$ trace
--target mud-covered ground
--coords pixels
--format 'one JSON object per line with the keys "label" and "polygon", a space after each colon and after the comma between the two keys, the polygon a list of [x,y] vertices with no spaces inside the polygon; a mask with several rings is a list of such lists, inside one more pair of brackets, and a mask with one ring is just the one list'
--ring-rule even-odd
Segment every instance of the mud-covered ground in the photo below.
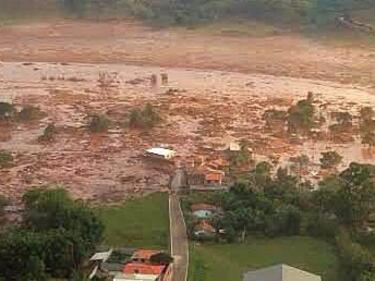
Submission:
{"label": "mud-covered ground", "polygon": [[[315,104],[327,118],[330,111],[349,111],[356,117],[361,106],[375,106],[374,79],[375,51],[369,48],[343,48],[326,46],[297,35],[270,35],[262,37],[243,37],[204,35],[198,32],[182,30],[155,30],[130,22],[91,23],[61,21],[26,25],[0,27],[0,75],[0,101],[9,101],[18,106],[29,105],[39,106],[47,115],[43,120],[0,127],[0,149],[10,150],[15,156],[14,166],[0,170],[0,192],[17,199],[28,187],[50,183],[64,184],[77,197],[102,201],[119,199],[135,193],[159,190],[167,186],[169,178],[168,174],[173,168],[147,162],[142,156],[145,149],[155,145],[167,144],[174,148],[182,161],[205,154],[208,147],[215,149],[223,147],[231,140],[246,139],[254,150],[256,160],[279,158],[279,165],[286,165],[289,157],[303,153],[309,155],[312,162],[309,168],[310,175],[318,175],[320,152],[335,149],[344,157],[342,168],[352,161],[375,163],[375,157],[356,140],[343,144],[334,144],[328,136],[313,140],[292,140],[265,130],[262,115],[266,109],[277,108],[285,109],[298,100],[306,97],[309,91],[314,92]],[[149,132],[131,130],[124,125],[131,108],[142,105],[149,101],[161,115],[163,121]],[[95,112],[108,114],[112,122],[109,132],[104,134],[91,134],[86,130],[87,115]],[[49,144],[40,144],[36,140],[50,122],[55,122],[59,132],[55,141]],[[98,85],[99,72],[106,72],[116,77],[115,87],[104,91]],[[150,75],[169,73],[169,86],[151,87]]]}
{"label": "mud-covered ground", "polygon": [[[336,149],[344,156],[343,166],[352,161],[374,162],[374,158],[359,143],[350,143],[343,145],[334,144],[327,139],[320,141],[301,141],[297,144],[264,130],[264,123],[261,116],[267,108],[286,108],[297,100],[305,97],[308,91],[314,92],[317,106],[324,105],[324,112],[340,110],[351,111],[355,116],[362,105],[375,106],[375,97],[365,88],[342,85],[330,82],[263,75],[216,71],[205,71],[170,68],[166,69],[116,64],[16,63],[3,63],[1,67],[0,93],[2,100],[11,101],[18,106],[35,105],[47,113],[47,117],[37,122],[19,123],[7,129],[2,128],[2,140],[0,148],[11,151],[16,155],[14,167],[1,170],[1,192],[16,198],[28,187],[46,183],[59,183],[69,187],[75,196],[90,199],[121,198],[134,192],[158,190],[168,183],[168,171],[146,162],[142,157],[144,150],[154,145],[167,144],[176,149],[182,160],[205,154],[204,148],[221,149],[230,139],[247,139],[255,151],[255,159],[280,156],[280,163],[285,165],[287,158],[303,153],[308,154],[314,163],[318,164],[321,151]],[[136,106],[142,106],[149,101],[161,114],[162,122],[155,128],[147,132],[131,130],[124,125],[130,110]],[[109,133],[93,134],[86,131],[87,115],[94,112],[106,113],[113,122]],[[41,144],[36,141],[49,122],[54,122],[59,129],[58,139],[49,144]],[[111,73],[116,76],[116,86],[104,92],[98,85],[99,72]],[[151,87],[150,75],[168,72],[170,82],[168,86]],[[318,165],[312,165],[312,169],[318,169]]]}

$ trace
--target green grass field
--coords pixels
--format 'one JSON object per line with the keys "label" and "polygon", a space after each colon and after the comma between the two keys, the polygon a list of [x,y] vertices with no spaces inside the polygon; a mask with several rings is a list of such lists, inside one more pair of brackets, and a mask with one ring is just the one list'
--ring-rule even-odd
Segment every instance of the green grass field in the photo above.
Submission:
{"label": "green grass field", "polygon": [[168,195],[165,193],[158,193],[141,198],[128,201],[119,206],[113,207],[103,207],[98,209],[98,213],[105,225],[105,244],[110,246],[135,247],[163,249],[168,249],[169,245],[169,227],[168,204]]}
{"label": "green grass field", "polygon": [[191,245],[189,276],[189,281],[238,281],[242,280],[242,275],[245,271],[282,263],[287,264],[322,276],[322,281],[333,281],[340,280],[339,275],[339,261],[335,254],[335,250],[333,246],[323,241],[308,237],[285,237],[287,238],[265,239],[251,238],[244,244],[199,244]]}

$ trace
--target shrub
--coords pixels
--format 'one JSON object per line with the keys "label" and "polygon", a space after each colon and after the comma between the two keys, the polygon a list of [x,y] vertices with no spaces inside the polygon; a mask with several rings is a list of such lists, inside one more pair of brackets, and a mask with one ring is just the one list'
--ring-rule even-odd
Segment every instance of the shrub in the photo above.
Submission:
{"label": "shrub", "polygon": [[336,237],[336,241],[340,258],[349,277],[349,280],[357,280],[362,277],[364,273],[374,272],[375,268],[375,262],[374,258],[369,251],[361,247],[361,245],[357,243],[352,241],[350,235],[345,229],[341,229],[339,233]]}
{"label": "shrub", "polygon": [[94,133],[105,132],[107,131],[110,125],[110,121],[106,115],[102,114],[93,114],[90,118],[90,120],[88,126],[89,131]]}
{"label": "shrub", "polygon": [[51,123],[44,129],[43,134],[37,139],[41,142],[48,142],[52,141],[56,133],[56,128],[54,124],[52,123]]}
{"label": "shrub", "polygon": [[340,155],[335,151],[330,151],[326,152],[323,152],[322,154],[322,158],[320,159],[321,165],[321,166],[323,169],[327,169],[335,167],[341,162],[343,157]]}
{"label": "shrub", "polygon": [[40,108],[29,105],[26,105],[18,114],[18,119],[21,121],[27,122],[28,121],[32,121],[40,119],[45,115],[40,109]]}
{"label": "shrub", "polygon": [[153,107],[150,103],[147,103],[143,109],[144,110],[142,110],[136,108],[131,111],[129,117],[129,127],[133,128],[144,129],[148,129],[153,127],[154,126],[161,120],[160,117]]}
{"label": "shrub", "polygon": [[9,119],[13,116],[16,111],[14,106],[12,104],[5,102],[0,102],[0,120],[5,120]]}
{"label": "shrub", "polygon": [[0,168],[3,168],[9,166],[12,161],[14,160],[12,154],[10,152],[6,151],[0,151]]}

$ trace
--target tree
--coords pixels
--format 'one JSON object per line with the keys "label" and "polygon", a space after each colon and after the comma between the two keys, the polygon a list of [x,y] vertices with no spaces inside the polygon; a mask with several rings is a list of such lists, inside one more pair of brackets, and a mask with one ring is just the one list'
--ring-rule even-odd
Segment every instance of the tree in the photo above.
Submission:
{"label": "tree", "polygon": [[375,173],[375,166],[355,163],[351,163],[348,168],[339,175],[339,188],[333,199],[333,208],[336,215],[342,223],[355,228],[362,226],[366,223],[370,214],[375,211],[375,184],[373,180]]}
{"label": "tree", "polygon": [[358,281],[374,281],[375,279],[375,272],[373,271],[365,271],[361,273],[358,279]]}
{"label": "tree", "polygon": [[347,132],[352,128],[352,115],[348,112],[335,112],[331,113],[331,115],[335,120],[337,122],[329,126],[329,130],[330,130],[332,134],[337,135],[342,133]]}
{"label": "tree", "polygon": [[156,264],[160,264],[167,265],[173,262],[173,256],[172,258],[169,254],[162,252],[151,256],[150,258],[150,262]]}
{"label": "tree", "polygon": [[375,120],[373,120],[375,115],[375,113],[372,107],[363,107],[360,112],[360,131],[362,139],[362,143],[365,144],[369,145],[369,147],[375,147]]}
{"label": "tree", "polygon": [[3,121],[11,119],[14,115],[16,111],[15,107],[11,104],[6,102],[0,102],[0,121]]}
{"label": "tree", "polygon": [[287,116],[287,112],[285,111],[270,109],[271,110],[266,110],[263,115],[263,119],[265,120],[266,124],[266,128],[270,129],[273,128],[277,127],[281,127],[283,128],[285,124]]}
{"label": "tree", "polygon": [[305,133],[310,131],[314,124],[314,114],[315,110],[313,104],[313,98],[311,94],[306,99],[298,101],[296,105],[291,106],[288,111],[287,123],[288,125],[288,131],[292,133],[296,133],[301,132]]}
{"label": "tree", "polygon": [[90,116],[90,120],[88,126],[89,131],[93,133],[97,133],[106,132],[108,129],[110,124],[110,120],[108,119],[106,115],[102,114],[92,114],[94,115]]}
{"label": "tree", "polygon": [[4,168],[9,166],[13,161],[14,159],[11,153],[7,151],[2,150],[2,152],[0,149],[0,168]]}
{"label": "tree", "polygon": [[42,135],[40,137],[39,135],[38,141],[43,142],[50,142],[54,139],[55,135],[57,132],[57,130],[54,124],[52,123],[45,128]]}
{"label": "tree", "polygon": [[42,281],[46,280],[45,265],[43,260],[44,256],[44,246],[45,248],[44,239],[38,234],[33,232],[17,229],[3,234],[0,238],[0,257],[2,261],[0,264],[0,278],[11,281],[27,280],[34,281]]}
{"label": "tree", "polygon": [[341,162],[342,160],[342,156],[340,155],[335,151],[330,151],[326,152],[321,153],[322,157],[320,158],[321,166],[324,169],[328,169],[337,167]]}
{"label": "tree", "polygon": [[292,162],[291,169],[295,172],[296,172],[301,182],[303,172],[306,168],[310,162],[310,160],[308,156],[304,154],[302,154],[300,155],[295,157],[291,157],[290,156],[289,161]]}
{"label": "tree", "polygon": [[34,106],[28,105],[24,107],[23,107],[19,113],[18,114],[18,118],[20,121],[27,122],[34,121],[39,119],[45,116],[45,113],[40,110],[40,108]]}
{"label": "tree", "polygon": [[129,127],[137,129],[149,129],[155,126],[161,119],[159,115],[155,110],[153,106],[149,103],[147,103],[142,110],[135,108],[130,112],[129,119],[128,123]]}
{"label": "tree", "polygon": [[[60,271],[67,271],[69,266],[70,270],[79,267],[82,262],[84,257],[93,250],[96,245],[102,240],[103,226],[101,222],[87,205],[80,201],[75,201],[71,199],[65,189],[57,188],[49,190],[45,188],[39,188],[27,192],[23,197],[23,201],[25,205],[24,222],[24,226],[31,231],[41,233],[48,233],[46,242],[49,246],[48,250],[52,255],[46,252],[46,264],[51,265],[53,272]],[[54,252],[61,246],[58,255]]]}

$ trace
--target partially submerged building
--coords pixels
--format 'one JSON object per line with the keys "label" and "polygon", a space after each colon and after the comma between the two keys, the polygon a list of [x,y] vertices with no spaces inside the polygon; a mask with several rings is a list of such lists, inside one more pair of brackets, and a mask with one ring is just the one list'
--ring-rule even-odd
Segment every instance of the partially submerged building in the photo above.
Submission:
{"label": "partially submerged building", "polygon": [[160,147],[155,147],[153,148],[147,149],[145,153],[146,153],[146,156],[162,159],[166,160],[170,160],[174,158],[176,154],[177,153],[173,150],[168,148]]}

